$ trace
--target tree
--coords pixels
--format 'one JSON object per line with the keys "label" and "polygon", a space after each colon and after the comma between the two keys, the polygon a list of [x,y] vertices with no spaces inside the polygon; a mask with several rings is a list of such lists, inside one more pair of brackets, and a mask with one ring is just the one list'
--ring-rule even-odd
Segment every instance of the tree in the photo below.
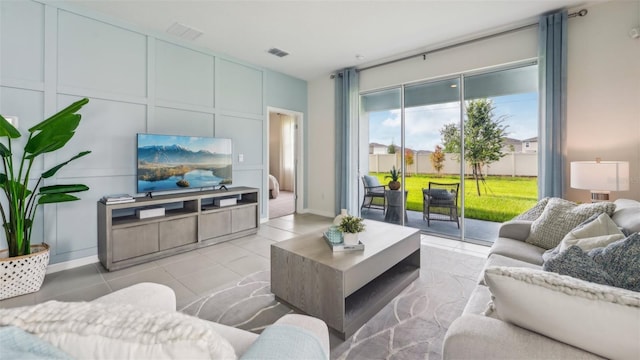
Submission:
{"label": "tree", "polygon": [[443,151],[443,149],[440,145],[436,145],[433,153],[431,153],[430,158],[431,163],[433,167],[436,171],[439,176],[444,166],[445,155]]}
{"label": "tree", "polygon": [[405,149],[405,165],[407,168],[412,165],[414,164],[414,154],[412,150],[410,149]]}
{"label": "tree", "polygon": [[[477,195],[481,196],[479,182],[480,180],[484,181],[484,177],[482,173],[482,166],[497,161],[505,155],[502,151],[503,139],[506,133],[506,126],[502,125],[504,117],[495,118],[493,111],[495,109],[490,99],[478,99],[469,102],[466,109],[466,113],[467,117],[464,125],[464,156],[468,164],[471,166],[473,175],[476,181]],[[460,153],[461,146],[460,128],[455,124],[446,124],[441,131],[442,140],[445,146],[444,151],[448,153]]]}
{"label": "tree", "polygon": [[393,140],[392,140],[391,144],[387,146],[387,154],[395,154],[396,152],[396,147]]}

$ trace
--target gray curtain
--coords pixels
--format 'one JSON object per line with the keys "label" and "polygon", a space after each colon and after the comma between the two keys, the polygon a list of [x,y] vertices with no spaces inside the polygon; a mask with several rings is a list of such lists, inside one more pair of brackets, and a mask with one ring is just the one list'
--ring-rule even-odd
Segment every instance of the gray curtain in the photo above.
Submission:
{"label": "gray curtain", "polygon": [[359,87],[358,74],[355,68],[348,68],[338,72],[335,77],[335,137],[336,141],[335,148],[335,213],[339,214],[341,209],[347,209],[350,214],[355,214],[357,209],[352,209],[350,205],[353,202],[349,200],[355,195],[350,190],[350,177],[354,174],[351,170],[357,167],[354,160],[358,158],[351,153],[352,145],[351,139],[352,137],[351,129],[353,124],[355,124],[359,114]]}
{"label": "gray curtain", "polygon": [[539,141],[538,194],[540,198],[548,196],[557,197],[563,197],[565,181],[565,162],[566,116],[567,62],[567,25],[568,15],[567,10],[541,16],[539,24],[539,64],[540,118]]}

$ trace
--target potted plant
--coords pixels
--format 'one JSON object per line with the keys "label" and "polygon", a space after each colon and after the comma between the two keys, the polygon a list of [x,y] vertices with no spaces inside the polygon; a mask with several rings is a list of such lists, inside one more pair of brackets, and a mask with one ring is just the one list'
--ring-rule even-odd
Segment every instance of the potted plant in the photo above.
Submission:
{"label": "potted plant", "polygon": [[388,183],[389,189],[393,190],[397,190],[400,189],[401,183],[400,185],[399,179],[401,175],[401,172],[396,169],[395,164],[389,172],[391,174],[384,177],[386,178],[390,178],[392,180]]}
{"label": "potted plant", "polygon": [[81,115],[75,113],[89,101],[87,98],[78,101],[29,129],[29,136],[22,151],[14,153],[12,139],[20,138],[21,133],[0,114],[0,138],[7,138],[0,142],[0,155],[3,167],[0,174],[0,186],[6,197],[6,202],[0,202],[0,213],[9,250],[0,250],[0,300],[6,298],[38,291],[42,283],[49,260],[49,247],[46,243],[31,245],[32,227],[37,210],[40,205],[78,200],[79,198],[70,194],[89,190],[87,186],[80,184],[41,186],[44,179],[50,178],[70,162],[91,153],[84,151],[57,165],[43,172],[37,179],[34,186],[29,185],[33,176],[31,172],[34,161],[39,156],[62,148],[72,138],[81,119]]}
{"label": "potted plant", "polygon": [[358,234],[366,229],[362,218],[354,216],[348,215],[343,217],[341,221],[339,226],[339,230],[343,232],[344,242],[346,244],[359,244]]}

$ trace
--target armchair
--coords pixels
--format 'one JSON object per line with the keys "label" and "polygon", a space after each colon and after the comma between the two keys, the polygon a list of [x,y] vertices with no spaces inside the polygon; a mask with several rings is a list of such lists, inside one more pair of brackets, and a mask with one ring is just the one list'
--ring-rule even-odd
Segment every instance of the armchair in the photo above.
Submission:
{"label": "armchair", "polygon": [[385,185],[381,185],[376,177],[367,175],[362,176],[362,180],[364,188],[364,193],[363,202],[361,206],[361,209],[365,208],[370,209],[372,208],[377,209],[381,209],[384,213],[386,204],[385,199]]}
{"label": "armchair", "polygon": [[443,183],[429,182],[427,189],[423,188],[423,220],[427,220],[427,225],[430,226],[430,220],[452,221],[457,223],[458,228],[460,228],[457,203],[460,183]]}

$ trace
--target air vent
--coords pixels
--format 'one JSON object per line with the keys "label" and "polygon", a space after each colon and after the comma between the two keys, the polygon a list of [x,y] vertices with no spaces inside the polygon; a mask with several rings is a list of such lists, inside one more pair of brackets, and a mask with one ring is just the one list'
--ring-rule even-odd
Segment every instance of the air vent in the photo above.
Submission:
{"label": "air vent", "polygon": [[200,31],[183,24],[176,22],[167,29],[167,33],[180,37],[180,38],[193,41],[204,33]]}
{"label": "air vent", "polygon": [[272,48],[268,50],[268,53],[272,54],[279,57],[283,57],[289,55],[289,53],[280,49],[276,48]]}

